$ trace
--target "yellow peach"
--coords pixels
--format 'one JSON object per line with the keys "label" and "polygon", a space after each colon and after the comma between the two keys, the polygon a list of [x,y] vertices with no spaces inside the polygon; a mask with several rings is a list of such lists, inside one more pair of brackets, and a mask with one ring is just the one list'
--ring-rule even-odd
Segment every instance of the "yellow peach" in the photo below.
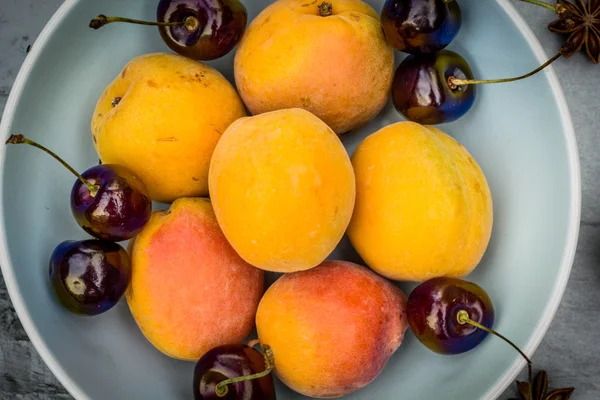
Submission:
{"label": "yellow peach", "polygon": [[179,197],[204,196],[208,194],[208,172],[211,155],[222,133],[235,120],[246,115],[245,108],[233,86],[217,71],[205,64],[175,54],[155,53],[136,57],[127,64],[118,76],[106,89],[97,102],[91,124],[95,147],[103,163],[114,163],[128,168],[139,176],[148,188],[151,198],[156,201],[171,202]]}
{"label": "yellow peach", "polygon": [[331,252],[342,238],[351,217],[355,196],[355,180],[350,160],[340,140],[328,126],[309,112],[301,109],[291,109],[271,112],[238,120],[229,127],[217,145],[211,163],[209,175],[210,194],[218,221],[226,237],[243,259],[258,268],[279,272],[290,272],[312,268],[321,263]]}
{"label": "yellow peach", "polygon": [[354,247],[366,263],[378,273],[395,280],[421,281],[440,276],[462,277],[470,273],[479,263],[489,243],[493,221],[493,208],[491,194],[485,176],[476,161],[461,144],[437,128],[424,126],[411,122],[400,122],[384,128],[363,141],[352,158],[357,184],[357,198],[353,217],[348,229],[348,235]]}
{"label": "yellow peach", "polygon": [[248,27],[239,45],[235,58],[235,80],[242,99],[253,114],[288,108],[302,108],[311,112],[328,124],[336,133],[343,134],[368,122],[379,113],[387,101],[394,73],[394,53],[385,40],[378,14],[365,2],[358,0],[330,0],[326,2],[309,0],[279,0],[266,7]]}

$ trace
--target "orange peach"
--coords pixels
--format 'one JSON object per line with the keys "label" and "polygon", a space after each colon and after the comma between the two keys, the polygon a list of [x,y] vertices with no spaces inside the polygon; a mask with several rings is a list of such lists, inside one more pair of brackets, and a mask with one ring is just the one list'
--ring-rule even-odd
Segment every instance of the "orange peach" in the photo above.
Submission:
{"label": "orange peach", "polygon": [[405,312],[406,298],[402,291],[391,283],[368,269],[349,262],[339,261],[328,261],[313,269],[285,275],[280,278],[268,289],[260,303],[256,317],[256,325],[261,343],[269,345],[273,351],[276,373],[281,380],[292,389],[304,395],[320,398],[331,398],[346,395],[365,386],[375,379],[401,344],[407,325]]}
{"label": "orange peach", "polygon": [[374,270],[390,279],[414,281],[421,281],[440,276],[463,277],[471,272],[480,261],[489,243],[493,222],[493,207],[491,195],[485,176],[476,161],[461,144],[437,128],[423,126],[413,122],[400,122],[384,128],[365,139],[358,148],[352,158],[357,184],[357,196],[355,209],[348,231],[349,238],[362,259]]}
{"label": "orange peach", "polygon": [[218,221],[226,237],[241,257],[254,266],[268,271],[291,272],[313,268],[325,260],[342,238],[352,215],[355,195],[355,180],[349,157],[340,140],[328,126],[309,112],[301,109],[291,109],[271,112],[238,120],[229,127],[216,147],[211,163],[209,175],[210,194]]}
{"label": "orange peach", "polygon": [[174,202],[169,211],[154,212],[149,222],[136,239],[132,249],[132,280],[127,296],[129,307],[138,325],[148,340],[158,349],[170,357],[187,360],[197,360],[207,351],[215,346],[243,341],[253,329],[255,313],[263,291],[263,272],[244,262],[229,245],[219,227],[208,200],[196,198],[182,198]]}
{"label": "orange peach", "polygon": [[279,0],[264,9],[248,27],[239,45],[235,59],[235,80],[242,99],[253,114],[288,108],[304,108],[319,117],[337,133],[342,134],[365,124],[378,114],[387,102],[394,71],[394,51],[386,44],[378,14],[366,3],[359,0]]}
{"label": "orange peach", "polygon": [[137,56],[129,62],[99,98],[91,123],[93,139],[98,154],[104,164],[112,163],[122,165],[138,175],[145,184],[153,200],[170,203],[179,197],[208,196],[208,168],[213,151],[221,135],[232,122],[246,115],[246,110],[234,87],[218,71],[206,64],[178,55],[167,53],[154,53]]}

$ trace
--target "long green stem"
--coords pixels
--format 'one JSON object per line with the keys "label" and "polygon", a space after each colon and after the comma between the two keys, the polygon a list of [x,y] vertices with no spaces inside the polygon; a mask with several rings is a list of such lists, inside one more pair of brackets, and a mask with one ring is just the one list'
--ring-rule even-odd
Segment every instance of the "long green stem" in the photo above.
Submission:
{"label": "long green stem", "polygon": [[450,88],[454,89],[459,86],[464,85],[484,84],[505,83],[512,82],[525,79],[530,77],[536,74],[544,69],[555,61],[562,56],[562,51],[559,51],[556,55],[551,58],[545,63],[539,67],[532,71],[524,75],[518,77],[501,79],[487,80],[468,80],[458,79],[452,75],[448,79],[448,84]]}
{"label": "long green stem", "polygon": [[521,1],[536,5],[540,6],[553,11],[556,11],[556,7],[543,1],[539,0],[521,0]]}
{"label": "long green stem", "polygon": [[529,396],[531,400],[533,400],[532,393],[532,361],[528,358],[526,354],[519,349],[514,343],[504,336],[494,330],[489,328],[470,319],[468,312],[464,310],[460,310],[457,314],[457,318],[458,322],[462,325],[469,324],[475,327],[483,330],[489,333],[498,337],[503,340],[511,346],[524,358],[527,363],[528,367]]}
{"label": "long green stem", "polygon": [[75,170],[61,158],[53,152],[45,147],[32,140],[25,138],[23,135],[20,134],[16,135],[12,135],[7,139],[6,144],[27,144],[42,150],[54,158],[58,161],[79,179],[89,190],[92,197],[96,195],[99,188],[87,180],[80,174]]}
{"label": "long green stem", "polygon": [[261,345],[265,361],[265,370],[259,373],[254,374],[225,380],[218,383],[215,389],[215,392],[218,397],[225,397],[228,392],[228,385],[234,383],[255,379],[259,379],[263,377],[268,375],[273,370],[274,366],[274,360],[273,353],[271,349],[268,345]]}
{"label": "long green stem", "polygon": [[139,20],[121,17],[109,16],[101,14],[91,20],[89,24],[89,28],[98,29],[109,23],[120,22],[151,26],[185,26],[190,31],[195,31],[199,26],[199,20],[193,16],[186,17],[183,21],[175,22],[155,22]]}

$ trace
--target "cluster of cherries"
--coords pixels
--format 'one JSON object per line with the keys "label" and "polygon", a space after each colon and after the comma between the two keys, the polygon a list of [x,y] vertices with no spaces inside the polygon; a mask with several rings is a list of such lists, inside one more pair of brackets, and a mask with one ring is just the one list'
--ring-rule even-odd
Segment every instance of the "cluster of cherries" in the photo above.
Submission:
{"label": "cluster of cherries", "polygon": [[117,243],[134,237],[149,220],[152,210],[152,204],[146,188],[141,179],[124,167],[112,164],[99,165],[92,167],[80,174],[54,153],[43,146],[21,135],[11,135],[5,144],[27,144],[43,150],[59,161],[77,177],[70,194],[71,209],[76,222],[95,239],[62,242],[54,250],[49,263],[50,278],[55,295],[64,307],[75,314],[93,316],[107,311],[117,304],[124,294],[129,284],[131,276],[131,265],[129,256],[123,247]]}
{"label": "cluster of cherries", "polygon": [[[63,242],[57,246],[50,261],[50,275],[54,291],[62,304],[72,312],[85,315],[97,315],[113,307],[125,293],[131,278],[130,260],[127,253],[117,242],[133,238],[149,220],[153,205],[144,184],[135,174],[119,165],[97,165],[80,174],[49,150],[21,135],[12,135],[6,143],[31,145],[42,149],[62,163],[78,177],[71,192],[71,206],[74,217],[82,228],[97,239]],[[471,108],[475,97],[474,83],[490,83],[486,81],[474,81],[469,65],[457,54],[443,49],[455,38],[461,26],[461,12],[456,0],[387,0],[381,18],[387,40],[397,49],[411,54],[398,66],[393,83],[393,101],[399,112],[415,122],[434,124],[456,120]],[[476,284],[455,278],[434,278],[419,285],[410,294],[407,305],[407,314],[409,325],[417,338],[430,349],[440,354],[460,354],[475,348],[491,333],[505,340],[519,352],[528,363],[531,383],[531,361],[510,341],[491,329],[494,322],[494,309],[488,294]],[[90,27],[97,29],[110,22],[126,22],[157,26],[164,41],[175,52],[194,59],[211,60],[224,56],[234,48],[246,28],[247,14],[245,7],[237,0],[160,0],[157,10],[157,23],[101,15],[91,20]],[[223,345],[210,350],[198,361],[194,372],[193,391],[196,400],[272,400],[276,398],[271,372],[274,367],[274,356],[268,345],[261,344],[262,352],[255,349],[253,343]]]}
{"label": "cluster of cherries", "polygon": [[465,59],[456,53],[445,49],[457,35],[462,25],[461,11],[457,0],[387,0],[380,15],[386,39],[391,46],[398,50],[409,54],[398,67],[395,73],[392,89],[392,98],[395,108],[409,120],[423,124],[433,125],[455,121],[465,115],[473,106],[476,94],[475,85],[507,82],[511,82],[527,78],[542,70],[562,54],[559,54],[535,70],[525,75],[513,78],[489,80],[474,80],[471,68]]}

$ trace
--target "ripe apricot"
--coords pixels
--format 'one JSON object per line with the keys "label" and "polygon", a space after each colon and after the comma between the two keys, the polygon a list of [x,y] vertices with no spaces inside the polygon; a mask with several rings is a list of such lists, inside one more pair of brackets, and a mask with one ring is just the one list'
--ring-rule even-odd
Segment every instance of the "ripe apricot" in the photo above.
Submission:
{"label": "ripe apricot", "polygon": [[493,208],[491,194],[485,176],[476,161],[461,144],[437,128],[423,126],[413,122],[400,122],[384,128],[365,139],[358,148],[352,159],[357,181],[357,199],[353,217],[348,229],[348,235],[354,247],[368,265],[380,274],[394,280],[422,281],[439,276],[462,277],[470,273],[480,261],[489,243],[493,220]]}
{"label": "ripe apricot", "polygon": [[[239,45],[235,59],[235,80],[242,99],[253,114],[288,108],[302,108],[311,112],[328,124],[336,133],[343,134],[366,123],[378,114],[387,102],[394,73],[394,56],[392,48],[385,41],[378,13],[365,2],[358,0],[332,0],[328,1],[298,0],[279,0],[265,8],[248,27]],[[327,3],[332,7],[328,12]]]}

